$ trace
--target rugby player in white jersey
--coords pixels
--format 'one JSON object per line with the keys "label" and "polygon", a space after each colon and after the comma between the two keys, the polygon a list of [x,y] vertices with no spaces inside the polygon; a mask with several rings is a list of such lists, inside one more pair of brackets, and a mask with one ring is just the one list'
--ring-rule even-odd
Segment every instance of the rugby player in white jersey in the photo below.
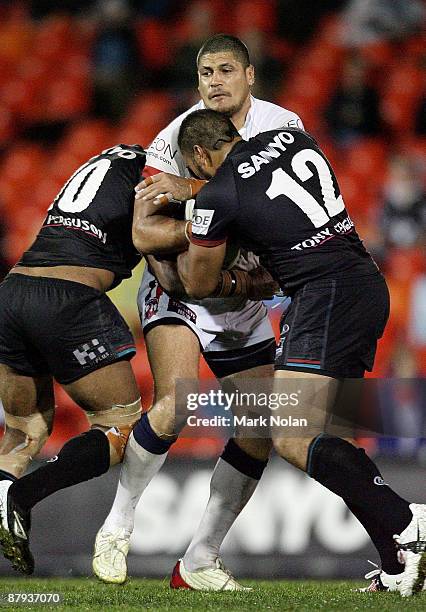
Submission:
{"label": "rugby player in white jersey", "polygon": [[[197,379],[201,352],[215,375],[222,381],[231,382],[233,377],[270,377],[273,372],[275,341],[264,303],[239,296],[225,299],[210,299],[199,302],[167,296],[150,268],[145,270],[138,298],[138,305],[154,381],[155,395],[152,409],[139,421],[130,437],[113,506],[96,539],[93,563],[94,574],[107,583],[123,583],[127,575],[126,561],[136,505],[143,491],[164,463],[169,448],[176,439],[181,424],[175,422],[175,386],[178,379]],[[148,150],[145,176],[136,198],[134,225],[137,249],[145,254],[185,250],[188,244],[184,223],[168,216],[155,204],[169,200],[189,200],[199,186],[190,179],[177,143],[180,125],[188,113],[206,107],[223,112],[230,117],[245,140],[263,131],[286,126],[304,128],[297,115],[274,104],[254,98],[249,91],[254,82],[254,69],[250,62],[247,48],[239,39],[226,35],[216,35],[204,43],[198,55],[197,64],[201,101],[177,118],[156,136]],[[197,531],[183,558],[175,566],[171,581],[172,588],[190,588],[198,590],[239,590],[243,588],[223,566],[218,553],[223,539],[255,490],[271,451],[270,440],[237,437],[228,441],[212,475],[210,499]],[[271,277],[263,276],[253,255],[241,255],[236,267],[245,270],[257,269],[252,278],[260,278],[266,289],[275,287]],[[150,259],[158,277],[168,266]],[[251,296],[257,297],[254,285]]]}

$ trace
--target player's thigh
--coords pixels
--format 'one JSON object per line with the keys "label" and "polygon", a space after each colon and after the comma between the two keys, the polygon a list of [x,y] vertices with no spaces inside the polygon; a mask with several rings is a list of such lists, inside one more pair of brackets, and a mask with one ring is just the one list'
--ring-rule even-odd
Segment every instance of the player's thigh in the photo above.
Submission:
{"label": "player's thigh", "polygon": [[105,366],[89,373],[75,381],[67,384],[62,383],[63,387],[73,400],[83,409],[92,412],[104,411],[109,409],[114,406],[121,405],[126,406],[134,403],[139,399],[140,393],[130,362],[126,360],[121,360]]}
{"label": "player's thigh", "polygon": [[10,415],[26,417],[36,412],[47,413],[54,409],[54,400],[53,381],[51,376],[27,376],[22,374],[10,367],[4,364],[0,364],[0,396],[5,412]]}
{"label": "player's thigh", "polygon": [[145,337],[148,357],[154,381],[154,404],[166,396],[175,396],[176,382],[183,379],[192,380],[197,380],[199,373],[199,365],[201,352],[198,337],[187,325],[159,324],[149,330]]}
{"label": "player's thigh", "polygon": [[100,429],[105,432],[108,439],[110,450],[110,464],[115,465],[123,460],[126,444],[134,425],[140,416],[141,410],[140,393],[130,363],[126,361],[118,361],[91,372],[70,384],[63,384],[64,388],[74,401],[87,412],[88,419],[92,428]]}
{"label": "player's thigh", "polygon": [[275,374],[273,392],[277,401],[270,415],[273,420],[271,426],[271,433],[275,449],[279,455],[301,469],[305,469],[307,453],[311,441],[325,430],[330,414],[333,410],[341,383],[339,380],[330,377],[304,372],[295,372],[287,370],[277,370]]}
{"label": "player's thigh", "polygon": [[184,427],[187,418],[185,401],[180,402],[176,400],[177,387],[181,383],[182,400],[189,393],[198,393],[198,383],[200,354],[200,346],[198,338],[192,330],[185,325],[164,325],[160,324],[150,329],[145,338],[148,356],[154,380],[154,400],[152,408],[149,413],[149,421],[155,432],[165,433],[169,435],[176,434]]}

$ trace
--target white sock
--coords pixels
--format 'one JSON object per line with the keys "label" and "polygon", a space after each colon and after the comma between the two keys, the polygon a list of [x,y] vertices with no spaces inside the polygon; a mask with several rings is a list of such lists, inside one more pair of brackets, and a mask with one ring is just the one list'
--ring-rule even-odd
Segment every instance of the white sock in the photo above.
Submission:
{"label": "white sock", "polygon": [[183,558],[184,568],[190,572],[207,567],[214,567],[222,542],[236,519],[252,495],[259,481],[243,474],[221,458],[219,458],[212,475],[210,486],[210,497],[199,526]]}
{"label": "white sock", "polygon": [[114,501],[111,510],[104,523],[103,528],[106,531],[114,531],[123,527],[129,535],[133,532],[135,508],[143,492],[151,480],[161,468],[168,454],[166,453],[160,455],[151,453],[139,445],[131,432],[128,442],[122,466],[118,485]]}

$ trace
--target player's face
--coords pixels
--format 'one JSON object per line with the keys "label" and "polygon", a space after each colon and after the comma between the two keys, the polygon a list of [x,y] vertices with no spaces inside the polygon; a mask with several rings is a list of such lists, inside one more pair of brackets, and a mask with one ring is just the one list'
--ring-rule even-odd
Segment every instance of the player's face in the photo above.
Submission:
{"label": "player's face", "polygon": [[246,104],[248,109],[250,100],[250,87],[254,81],[254,69],[252,65],[246,68],[235,58],[232,52],[220,52],[218,53],[207,53],[200,58],[198,68],[199,85],[198,89],[205,106],[210,109],[225,113],[230,117],[241,111]]}

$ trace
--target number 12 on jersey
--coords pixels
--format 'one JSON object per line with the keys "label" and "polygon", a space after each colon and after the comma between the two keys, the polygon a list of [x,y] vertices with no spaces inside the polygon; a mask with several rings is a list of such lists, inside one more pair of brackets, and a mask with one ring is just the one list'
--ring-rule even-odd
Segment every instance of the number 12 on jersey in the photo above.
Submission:
{"label": "number 12 on jersey", "polygon": [[313,195],[293,178],[282,168],[275,169],[272,173],[272,181],[266,192],[267,196],[272,200],[281,195],[286,196],[304,212],[316,228],[322,227],[333,217],[346,209],[342,196],[336,197],[331,172],[324,158],[313,149],[305,149],[295,154],[291,162],[292,170],[303,183],[313,176],[311,169],[307,166],[307,162],[311,162],[315,167],[319,177],[323,207]]}

